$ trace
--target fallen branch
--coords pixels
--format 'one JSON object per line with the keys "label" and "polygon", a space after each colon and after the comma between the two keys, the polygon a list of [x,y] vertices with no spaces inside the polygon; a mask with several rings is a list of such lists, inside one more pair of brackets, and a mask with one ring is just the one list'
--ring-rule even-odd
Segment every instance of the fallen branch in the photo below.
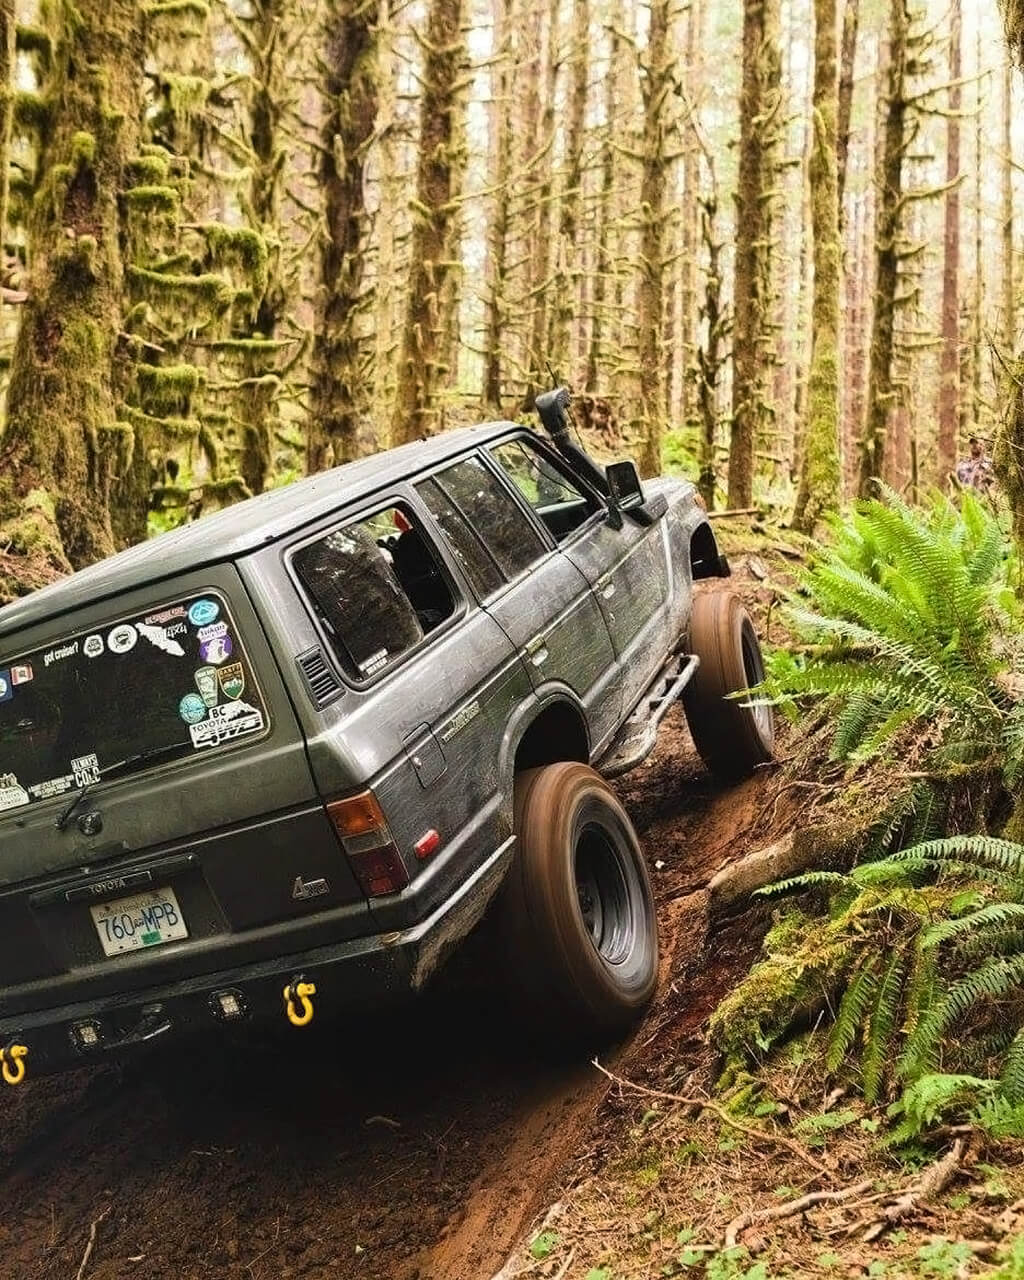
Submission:
{"label": "fallen branch", "polygon": [[941,1194],[949,1184],[960,1165],[964,1149],[964,1140],[958,1138],[946,1155],[925,1169],[919,1181],[885,1209],[879,1217],[875,1219],[861,1237],[863,1243],[870,1243],[879,1237],[891,1226],[920,1208],[924,1202]]}
{"label": "fallen branch", "polygon": [[712,511],[707,513],[709,520],[722,519],[751,515],[760,514],[760,508],[756,507],[746,507],[744,508],[731,509],[720,511]]}
{"label": "fallen branch", "polygon": [[98,1227],[110,1213],[113,1206],[109,1206],[91,1223],[88,1240],[77,1274],[76,1280],[83,1280],[87,1266],[95,1247],[97,1237]]}
{"label": "fallen branch", "polygon": [[874,1184],[870,1179],[850,1187],[836,1191],[822,1191],[812,1192],[782,1204],[759,1210],[747,1211],[736,1218],[727,1226],[724,1238],[724,1248],[730,1249],[736,1246],[739,1235],[745,1230],[756,1223],[784,1219],[797,1215],[809,1208],[822,1203],[833,1203],[855,1198],[866,1193]]}
{"label": "fallen branch", "polygon": [[723,1107],[706,1098],[690,1097],[650,1088],[632,1082],[609,1071],[595,1058],[591,1063],[613,1083],[643,1096],[655,1098],[692,1108],[708,1111],[715,1115],[721,1122],[755,1140],[762,1143],[766,1142],[785,1149],[825,1177],[832,1177],[832,1171],[817,1160],[797,1142],[773,1131],[745,1124],[734,1117]]}

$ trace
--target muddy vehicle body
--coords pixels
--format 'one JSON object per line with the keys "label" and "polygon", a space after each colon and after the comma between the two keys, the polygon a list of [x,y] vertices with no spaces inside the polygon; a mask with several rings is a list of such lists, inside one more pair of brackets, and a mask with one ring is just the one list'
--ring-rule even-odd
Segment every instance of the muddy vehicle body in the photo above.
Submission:
{"label": "muddy vehicle body", "polygon": [[742,775],[771,756],[771,713],[726,695],[757,681],[761,659],[750,621],[731,592],[693,593],[693,580],[729,572],[691,485],[672,478],[640,484],[630,463],[601,468],[568,439],[564,395],[551,393],[538,404],[553,440],[508,421],[457,431],[373,456],[270,493],[126,551],[0,610],[0,1068],[7,1083],[267,1015],[301,1026],[322,1013],[379,1003],[419,988],[485,915],[518,999],[589,1038],[621,1032],[650,999],[657,973],[657,933],[647,873],[630,823],[602,778],[628,769],[651,750],[661,715],[682,695],[703,758],[723,775]]}

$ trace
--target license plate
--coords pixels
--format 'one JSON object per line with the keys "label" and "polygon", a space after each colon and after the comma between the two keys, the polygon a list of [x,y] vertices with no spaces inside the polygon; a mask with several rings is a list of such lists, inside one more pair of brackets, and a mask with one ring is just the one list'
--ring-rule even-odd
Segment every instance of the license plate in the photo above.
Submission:
{"label": "license plate", "polygon": [[188,931],[174,892],[168,888],[149,891],[89,908],[106,956],[110,956],[160,945],[164,943],[188,937]]}

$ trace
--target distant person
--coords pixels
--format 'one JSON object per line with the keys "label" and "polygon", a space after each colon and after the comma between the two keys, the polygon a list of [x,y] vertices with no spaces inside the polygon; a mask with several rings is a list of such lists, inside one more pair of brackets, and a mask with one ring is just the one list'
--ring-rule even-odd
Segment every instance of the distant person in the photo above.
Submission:
{"label": "distant person", "polygon": [[985,453],[982,443],[978,437],[972,436],[969,441],[970,454],[957,464],[955,473],[957,481],[962,488],[971,488],[986,495],[993,488],[995,481],[992,459]]}

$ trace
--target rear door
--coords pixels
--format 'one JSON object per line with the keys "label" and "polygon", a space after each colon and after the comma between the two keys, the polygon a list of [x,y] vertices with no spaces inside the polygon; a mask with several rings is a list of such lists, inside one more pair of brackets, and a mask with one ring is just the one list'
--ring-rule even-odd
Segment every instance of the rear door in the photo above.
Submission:
{"label": "rear door", "polygon": [[627,516],[617,529],[588,497],[585,487],[552,452],[526,433],[490,447],[492,458],[556,540],[565,557],[575,565],[593,589],[611,637],[622,678],[623,714],[628,714],[663,663],[675,641],[672,631],[672,582],[666,538],[667,521],[644,527]]}
{"label": "rear door", "polygon": [[[0,984],[0,1014],[8,1009],[13,984],[47,977],[46,1002],[54,1004],[138,987],[271,954],[283,945],[260,926],[315,917],[333,938],[363,934],[370,925],[365,899],[342,860],[328,819],[313,785],[301,735],[263,631],[233,566],[218,566],[134,593],[5,640],[0,659]],[[314,902],[295,899],[292,891],[299,874],[328,886]]]}
{"label": "rear door", "polygon": [[418,492],[458,555],[486,610],[501,626],[521,656],[536,689],[569,688],[586,709],[594,751],[605,743],[617,727],[621,712],[615,655],[605,621],[586,577],[573,562],[559,551],[552,536],[531,514],[483,457],[475,454],[443,468],[417,485]]}

